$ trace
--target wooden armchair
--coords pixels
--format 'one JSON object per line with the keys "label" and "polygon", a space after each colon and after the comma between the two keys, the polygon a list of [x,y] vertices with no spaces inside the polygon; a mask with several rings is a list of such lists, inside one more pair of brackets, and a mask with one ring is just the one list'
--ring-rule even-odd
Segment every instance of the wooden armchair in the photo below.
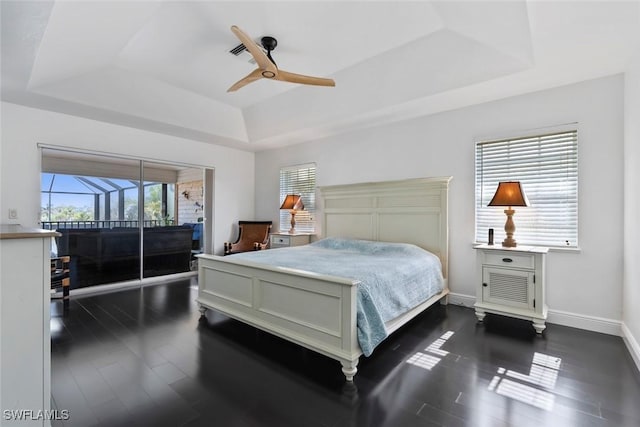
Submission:
{"label": "wooden armchair", "polygon": [[269,236],[272,226],[272,221],[239,221],[239,234],[237,239],[234,243],[226,242],[224,244],[224,255],[230,255],[236,253],[258,250],[266,249],[269,242]]}

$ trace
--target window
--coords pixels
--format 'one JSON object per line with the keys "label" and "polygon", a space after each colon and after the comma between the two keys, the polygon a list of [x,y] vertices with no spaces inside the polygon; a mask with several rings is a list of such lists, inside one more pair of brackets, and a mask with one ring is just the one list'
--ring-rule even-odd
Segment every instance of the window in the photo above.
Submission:
{"label": "window", "polygon": [[476,144],[476,242],[487,242],[488,228],[494,228],[496,235],[496,242],[501,242],[505,238],[504,227],[506,216],[501,208],[487,207],[500,181],[520,181],[530,203],[529,207],[516,208],[514,219],[516,230],[514,237],[520,245],[539,245],[555,247],[578,247],[578,191],[577,129],[549,134],[492,141],[481,141]]}
{"label": "window", "polygon": [[[294,166],[280,169],[280,193],[279,206],[281,205],[287,194],[296,194],[301,196],[304,206],[304,210],[298,212],[295,216],[296,223],[295,228],[297,232],[315,232],[315,226],[314,218],[315,208],[316,167],[314,163]],[[288,231],[290,227],[290,214],[288,210],[280,210],[280,231]]]}

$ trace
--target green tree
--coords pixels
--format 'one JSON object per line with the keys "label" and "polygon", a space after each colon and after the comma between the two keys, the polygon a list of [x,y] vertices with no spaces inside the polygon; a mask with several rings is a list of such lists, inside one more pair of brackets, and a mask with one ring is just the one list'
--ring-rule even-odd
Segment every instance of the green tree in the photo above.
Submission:
{"label": "green tree", "polygon": [[[145,186],[144,211],[144,220],[172,221],[172,219],[163,217],[162,212],[162,184],[156,184],[154,185]],[[131,197],[127,197],[125,200],[125,219],[130,220],[138,220],[138,209],[137,200]]]}
{"label": "green tree", "polygon": [[161,183],[156,185],[145,187],[145,192],[144,215],[145,220],[163,220],[162,209],[162,187]]}
{"label": "green tree", "polygon": [[84,221],[93,220],[94,218],[93,207],[84,206],[60,205],[62,206],[51,206],[51,212],[48,211],[47,207],[43,207],[41,213],[41,219],[44,221]]}

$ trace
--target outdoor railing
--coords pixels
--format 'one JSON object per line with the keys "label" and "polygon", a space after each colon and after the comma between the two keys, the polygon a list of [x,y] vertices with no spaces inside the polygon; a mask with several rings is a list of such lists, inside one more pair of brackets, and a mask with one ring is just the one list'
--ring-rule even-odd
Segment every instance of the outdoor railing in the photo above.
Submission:
{"label": "outdoor railing", "polygon": [[[41,228],[48,229],[54,230],[59,229],[87,229],[104,228],[108,229],[115,228],[139,228],[139,221],[135,220],[75,220],[73,221],[45,221],[41,222]],[[143,220],[143,227],[155,227],[175,225],[174,221],[160,220]]]}

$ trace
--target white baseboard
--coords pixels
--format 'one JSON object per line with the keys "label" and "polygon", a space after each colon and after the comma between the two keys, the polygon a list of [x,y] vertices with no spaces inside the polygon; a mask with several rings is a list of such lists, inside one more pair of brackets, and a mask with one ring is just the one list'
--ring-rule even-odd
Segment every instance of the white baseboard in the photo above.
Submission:
{"label": "white baseboard", "polygon": [[622,332],[622,337],[639,371],[640,369],[640,345],[633,335],[624,322],[623,321],[621,326]]}
{"label": "white baseboard", "polygon": [[579,314],[557,310],[548,310],[547,322],[549,323],[572,327],[580,329],[586,330],[618,336],[622,336],[621,321]]}
{"label": "white baseboard", "polygon": [[[589,316],[573,313],[557,310],[548,310],[547,322],[554,324],[613,335],[622,336],[622,330],[620,321],[592,316]],[[454,293],[449,293],[449,304],[459,305],[472,308],[474,306],[476,299],[475,295],[469,295]]]}
{"label": "white baseboard", "polygon": [[476,301],[476,297],[462,294],[453,293],[449,293],[449,304],[459,305],[473,308]]}
{"label": "white baseboard", "polygon": [[70,297],[78,297],[110,292],[127,289],[159,284],[174,280],[193,277],[197,275],[197,271],[192,271],[188,272],[178,273],[168,275],[145,278],[141,279],[102,285],[97,285],[70,290]]}

